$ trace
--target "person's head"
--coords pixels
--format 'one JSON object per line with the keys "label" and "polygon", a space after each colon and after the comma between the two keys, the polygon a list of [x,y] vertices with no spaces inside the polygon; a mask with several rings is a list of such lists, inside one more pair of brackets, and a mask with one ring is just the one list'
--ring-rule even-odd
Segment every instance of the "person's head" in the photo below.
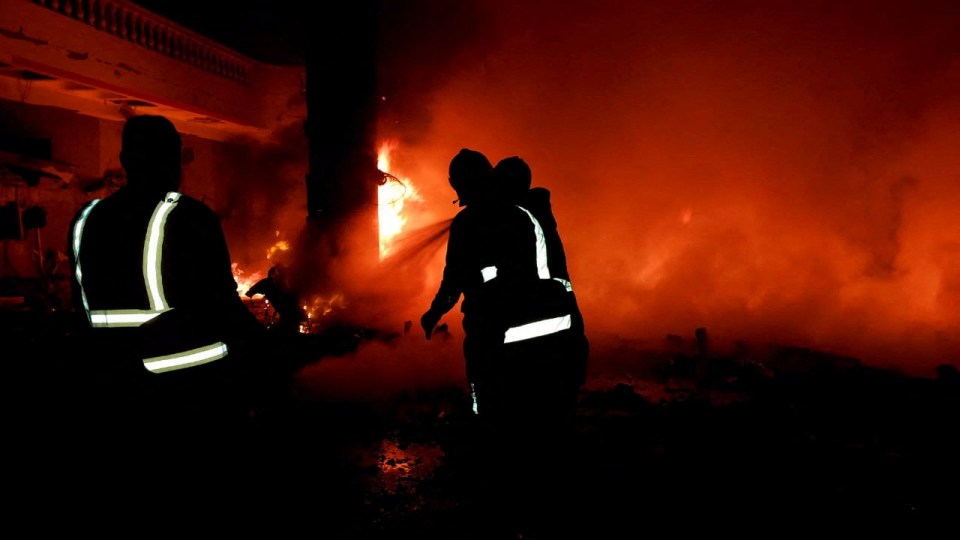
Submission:
{"label": "person's head", "polygon": [[486,155],[474,150],[463,148],[453,157],[449,165],[449,183],[457,194],[459,206],[466,206],[484,198],[484,193],[490,189],[490,179],[492,171],[492,166]]}
{"label": "person's head", "polygon": [[516,201],[522,198],[525,193],[530,189],[532,182],[532,176],[531,169],[523,159],[518,156],[512,156],[500,160],[494,168],[493,172],[496,188],[504,198],[510,201]]}
{"label": "person's head", "polygon": [[127,176],[127,185],[134,189],[152,192],[164,192],[178,190],[180,182],[182,151],[182,141],[180,135],[172,122],[163,116],[151,115],[142,115],[129,118],[123,126],[120,159]]}

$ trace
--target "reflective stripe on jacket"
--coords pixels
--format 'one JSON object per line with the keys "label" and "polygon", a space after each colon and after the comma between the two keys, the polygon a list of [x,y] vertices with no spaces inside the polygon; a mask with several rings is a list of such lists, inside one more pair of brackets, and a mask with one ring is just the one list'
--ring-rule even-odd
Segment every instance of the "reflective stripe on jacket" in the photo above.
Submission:
{"label": "reflective stripe on jacket", "polygon": [[[162,269],[163,245],[167,219],[176,206],[181,196],[179,192],[169,192],[155,207],[148,224],[143,245],[142,266],[143,278],[150,309],[125,308],[92,310],[83,286],[83,276],[80,256],[83,230],[86,221],[99,200],[91,201],[81,212],[74,225],[72,246],[75,263],[75,274],[82,298],[83,306],[91,326],[97,328],[122,328],[139,327],[171,309],[164,292]],[[209,344],[160,356],[143,358],[144,367],[155,374],[205,364],[225,357],[228,353],[227,344],[218,341]]]}
{"label": "reflective stripe on jacket", "polygon": [[[535,338],[563,331],[572,328],[572,317],[570,313],[565,313],[559,316],[541,319],[508,328],[504,335],[504,343],[511,343]],[[536,237],[536,250],[537,272],[541,280],[552,280],[548,264],[547,249],[544,232],[539,223],[532,213],[520,206],[516,206],[528,216],[534,226]],[[494,266],[489,266],[481,269],[482,278],[484,283],[488,282],[497,277],[498,269]],[[568,280],[553,278],[562,284],[567,291],[572,291],[572,286]]]}

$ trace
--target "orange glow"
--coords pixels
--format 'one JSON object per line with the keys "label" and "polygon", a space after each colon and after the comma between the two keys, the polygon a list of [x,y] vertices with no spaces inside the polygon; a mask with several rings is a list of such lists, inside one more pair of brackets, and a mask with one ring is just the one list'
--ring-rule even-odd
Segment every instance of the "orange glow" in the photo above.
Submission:
{"label": "orange glow", "polygon": [[[284,252],[289,250],[289,245],[287,241],[283,240],[279,240],[267,250],[266,259],[271,260],[279,252]],[[279,235],[279,231],[277,231],[277,235]]]}
{"label": "orange glow", "polygon": [[[394,74],[407,79],[407,94],[393,92],[379,133],[404,142],[403,153],[416,156],[416,165],[402,171],[415,177],[434,223],[456,213],[444,169],[462,146],[482,151],[492,162],[518,154],[532,167],[532,186],[548,188],[572,279],[589,333],[659,341],[669,334],[688,336],[698,327],[709,328],[713,343],[788,344],[856,357],[865,363],[930,376],[933,366],[960,358],[960,229],[956,225],[960,99],[944,90],[957,82],[957,40],[923,40],[916,36],[952,36],[952,4],[944,3],[918,14],[908,3],[836,10],[817,5],[759,7],[746,16],[738,6],[602,2],[591,8],[556,2],[548,12],[529,2],[500,6],[490,32],[455,44],[446,57],[425,59],[415,47]],[[422,102],[422,73],[450,63],[456,66]],[[430,110],[429,123],[412,122],[406,111]],[[438,272],[444,263],[429,267],[416,258],[410,263]],[[430,291],[440,279],[425,280]]]}
{"label": "orange glow", "polygon": [[[231,266],[234,278],[238,286],[238,292],[242,295],[251,287],[266,276],[266,271],[257,271],[250,273],[240,268],[238,263],[234,262]],[[290,247],[286,240],[279,240],[266,250],[266,260],[276,262],[275,259],[279,254],[289,251]],[[278,230],[274,233],[278,238],[282,233]]]}
{"label": "orange glow", "polygon": [[239,267],[238,263],[232,263],[231,266],[234,278],[237,283],[238,294],[243,295],[247,290],[264,277],[263,272],[255,272],[248,274]]}
{"label": "orange glow", "polygon": [[401,178],[391,174],[390,155],[395,148],[395,143],[388,141],[381,144],[378,154],[378,170],[390,174],[385,183],[379,187],[378,196],[379,240],[379,251],[381,260],[390,254],[393,239],[402,232],[407,221],[407,217],[404,213],[405,201],[416,200],[422,200],[408,178]]}
{"label": "orange glow", "polygon": [[305,315],[304,322],[300,328],[300,333],[312,333],[322,320],[325,317],[334,311],[346,308],[347,304],[345,297],[342,293],[335,293],[328,297],[320,296],[315,296],[301,306]]}
{"label": "orange glow", "polygon": [[[956,225],[960,99],[943,89],[956,83],[958,41],[916,36],[952,36],[947,16],[911,10],[835,10],[814,6],[760,8],[748,16],[735,7],[613,2],[586,11],[561,2],[546,11],[522,2],[503,6],[488,36],[428,55],[417,46],[397,60],[378,122],[378,166],[386,181],[378,189],[379,255],[391,278],[372,280],[337,260],[331,263],[346,278],[332,288],[350,298],[352,312],[415,320],[429,304],[443,268],[439,230],[459,211],[445,174],[451,157],[463,146],[480,150],[493,162],[519,154],[532,167],[533,185],[549,189],[571,276],[590,333],[660,341],[668,334],[687,336],[697,327],[708,327],[712,340],[797,345],[860,358],[868,365],[893,366],[921,374],[960,355],[960,229]],[[261,270],[264,250],[282,238],[268,235],[281,222],[258,215],[247,223],[272,223],[244,266]],[[311,320],[323,319],[324,310],[312,307],[311,293],[332,285],[321,271],[301,303]],[[251,180],[259,200],[271,203],[278,194]],[[292,147],[302,132],[296,131],[282,147]],[[423,75],[437,72],[444,76],[426,82]],[[445,319],[456,330],[458,312]]]}
{"label": "orange glow", "polygon": [[396,493],[402,489],[407,482],[429,478],[440,463],[443,453],[438,447],[418,444],[409,444],[401,445],[395,440],[386,439],[382,442],[376,457],[379,473],[376,480],[387,493]]}

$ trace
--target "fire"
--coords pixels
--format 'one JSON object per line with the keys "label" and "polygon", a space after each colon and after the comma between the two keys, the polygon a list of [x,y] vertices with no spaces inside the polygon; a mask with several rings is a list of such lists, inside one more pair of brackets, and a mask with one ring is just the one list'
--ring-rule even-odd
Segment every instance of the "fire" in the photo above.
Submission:
{"label": "fire", "polygon": [[379,248],[380,258],[383,259],[390,254],[393,239],[402,232],[407,220],[404,211],[405,201],[422,200],[410,182],[408,178],[400,178],[392,174],[390,168],[390,154],[395,148],[395,143],[388,141],[381,144],[378,154],[378,169],[385,174],[384,181],[379,188],[378,197],[379,241]]}
{"label": "fire", "polygon": [[[289,243],[284,240],[280,240],[268,248],[266,258],[270,260],[279,252],[284,252],[289,250]],[[279,231],[277,231],[277,235],[279,236]]]}
{"label": "fire", "polygon": [[[247,291],[266,276],[267,272],[257,271],[249,274],[239,267],[238,263],[232,263],[231,266],[234,279],[237,284],[237,291],[242,300],[260,321],[268,325],[272,324],[276,313],[271,307],[269,300],[260,295],[250,298],[245,297]],[[274,258],[279,254],[289,250],[289,243],[284,240],[279,240],[266,250],[266,259],[273,264],[280,263]],[[274,235],[279,238],[282,234],[278,229]]]}
{"label": "fire", "polygon": [[260,272],[255,272],[248,275],[244,270],[240,269],[238,263],[232,263],[231,266],[233,275],[238,287],[236,288],[241,295],[264,277],[264,274]]}
{"label": "fire", "polygon": [[[238,292],[242,295],[251,287],[266,276],[266,272],[257,271],[248,274],[247,272],[240,268],[238,263],[234,262],[231,265],[233,275],[238,287]],[[290,249],[289,244],[286,240],[279,240],[267,249],[266,254],[266,258],[269,262],[279,253],[285,252]],[[280,236],[280,231],[275,231],[276,237]]]}
{"label": "fire", "polygon": [[337,309],[344,309],[347,305],[346,299],[342,293],[335,293],[328,297],[320,296],[315,296],[308,302],[303,304],[302,307],[304,314],[304,322],[300,328],[300,333],[311,333],[324,317]]}

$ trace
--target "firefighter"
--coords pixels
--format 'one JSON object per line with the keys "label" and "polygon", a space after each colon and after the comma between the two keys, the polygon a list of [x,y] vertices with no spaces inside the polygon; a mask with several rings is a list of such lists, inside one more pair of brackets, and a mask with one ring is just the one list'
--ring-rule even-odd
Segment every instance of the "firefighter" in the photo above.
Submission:
{"label": "firefighter", "polygon": [[430,307],[420,319],[428,340],[442,316],[449,311],[463,298],[461,306],[467,381],[470,387],[475,412],[490,420],[503,408],[495,395],[498,390],[494,377],[507,328],[505,318],[501,312],[504,288],[499,286],[508,282],[531,281],[536,279],[536,266],[533,230],[524,214],[514,207],[501,203],[493,196],[491,180],[492,166],[483,153],[463,148],[451,161],[449,167],[449,181],[458,198],[455,202],[462,208],[451,223],[442,280]]}
{"label": "firefighter", "polygon": [[166,117],[147,115],[130,117],[123,126],[120,157],[127,184],[105,198],[89,201],[78,212],[71,226],[70,241],[75,309],[84,316],[81,367],[86,370],[98,396],[90,415],[102,420],[105,435],[121,425],[126,437],[143,437],[147,443],[173,444],[187,440],[194,445],[224,441],[245,427],[254,400],[251,383],[257,379],[259,351],[265,346],[266,331],[239,297],[227,245],[217,214],[202,202],[180,192],[182,140],[174,125]]}
{"label": "firefighter", "polygon": [[548,263],[548,248],[542,226],[530,212],[506,199],[494,181],[492,165],[482,153],[463,148],[450,162],[448,179],[462,209],[451,222],[442,280],[429,309],[420,318],[428,340],[440,319],[463,297],[461,305],[467,377],[479,426],[476,442],[482,517],[504,516],[509,527],[528,526],[527,519],[537,514],[530,502],[544,500],[553,469],[546,467],[548,452],[556,453],[575,409],[577,384],[570,385],[571,364],[579,362],[581,355],[569,352],[581,344],[582,330],[575,328],[577,316],[564,280],[553,279]]}
{"label": "firefighter", "polygon": [[582,347],[582,319],[572,296],[566,272],[554,279],[549,264],[549,247],[544,229],[533,214],[509,200],[495,182],[492,166],[484,154],[464,148],[450,162],[449,181],[458,196],[457,202],[463,207],[451,223],[442,281],[429,309],[422,315],[421,324],[428,339],[439,320],[463,297],[464,352],[469,382],[477,414],[505,427],[511,424],[526,432],[528,424],[539,426],[568,419],[574,408],[580,379],[569,382],[571,372],[577,372],[583,355],[566,358],[569,347]]}
{"label": "firefighter", "polygon": [[271,267],[268,272],[268,276],[258,281],[245,292],[245,296],[249,298],[259,294],[263,295],[273,308],[278,319],[269,329],[274,332],[285,335],[296,334],[300,332],[304,317],[304,313],[300,306],[298,296],[289,281],[289,277],[283,265],[278,264]]}
{"label": "firefighter", "polygon": [[585,380],[589,351],[589,343],[585,333],[584,321],[575,296],[568,269],[566,255],[550,200],[551,193],[546,187],[532,187],[532,172],[528,164],[517,155],[501,159],[494,168],[493,177],[496,191],[507,203],[516,205],[531,213],[538,223],[544,239],[550,278],[562,283],[567,291],[567,300],[572,320],[570,332],[565,335],[562,351],[569,359],[554,365],[566,367],[569,371],[560,377],[566,380],[560,386],[567,388],[563,406],[568,415],[572,415],[576,406],[579,390]]}
{"label": "firefighter", "polygon": [[[521,417],[511,432],[520,442],[517,456],[510,474],[517,479],[510,497],[520,530],[552,536],[563,536],[569,533],[559,516],[576,515],[577,509],[571,506],[570,485],[565,474],[557,474],[577,461],[574,424],[579,391],[585,380],[589,348],[582,315],[573,291],[564,248],[551,207],[549,190],[542,187],[531,188],[532,174],[526,162],[517,155],[498,161],[492,175],[495,194],[506,204],[514,205],[524,211],[534,224],[537,240],[538,270],[539,283],[560,283],[564,288],[543,288],[544,293],[519,297],[526,302],[548,306],[548,311],[569,316],[570,326],[560,331],[537,336],[505,345],[502,361],[515,365],[515,371],[508,381],[507,401],[512,409],[531,412]],[[533,509],[527,504],[531,500],[541,501]]]}

